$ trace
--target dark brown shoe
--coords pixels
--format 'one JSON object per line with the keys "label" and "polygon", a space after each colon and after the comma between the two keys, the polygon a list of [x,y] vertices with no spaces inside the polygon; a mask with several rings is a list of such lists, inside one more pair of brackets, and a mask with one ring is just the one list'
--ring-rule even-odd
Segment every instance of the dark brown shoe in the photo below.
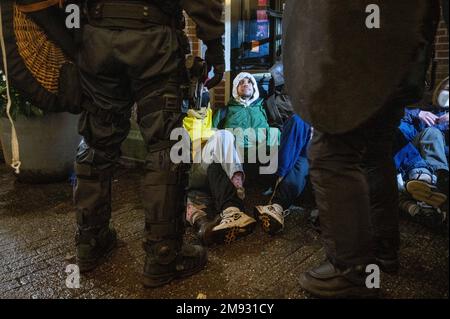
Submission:
{"label": "dark brown shoe", "polygon": [[300,283],[301,287],[315,297],[324,298],[376,298],[379,292],[378,289],[368,289],[365,284],[366,275],[364,266],[356,266],[342,270],[335,267],[330,261],[326,261],[319,266],[305,273],[300,276]]}

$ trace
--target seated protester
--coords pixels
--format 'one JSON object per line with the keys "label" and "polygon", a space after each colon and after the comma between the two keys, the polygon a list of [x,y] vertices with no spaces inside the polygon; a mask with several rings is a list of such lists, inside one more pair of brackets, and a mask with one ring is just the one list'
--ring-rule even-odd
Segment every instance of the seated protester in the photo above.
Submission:
{"label": "seated protester", "polygon": [[[447,196],[434,187],[435,180],[432,170],[422,157],[416,147],[406,139],[402,132],[398,130],[394,141],[394,160],[398,174],[397,179],[400,193],[399,202],[399,206],[401,210],[410,215],[412,219],[424,225],[433,228],[441,227],[445,219],[445,215],[438,209],[445,201]],[[410,183],[424,183],[430,191],[427,197],[419,201],[406,192],[405,181],[407,186],[411,189]]]}
{"label": "seated protester", "polygon": [[272,81],[274,88],[274,93],[270,96],[269,96],[265,102],[265,108],[268,118],[268,122],[270,127],[275,127],[281,130],[283,127],[286,121],[290,119],[294,112],[290,98],[287,94],[284,87],[284,74],[283,65],[281,62],[277,62],[270,70]]}
{"label": "seated protester", "polygon": [[[429,172],[419,170],[419,173],[412,176],[408,176],[409,181],[406,184],[407,191],[417,200],[425,202],[432,196],[435,191],[435,185],[442,192],[448,195],[448,179],[449,175],[448,160],[448,146],[449,116],[444,103],[443,106],[437,106],[431,111],[426,111],[418,109],[406,109],[404,118],[402,120],[399,128],[406,140],[415,147],[430,170]],[[447,100],[446,104],[448,109],[448,83],[447,86]],[[436,207],[440,203],[429,203]],[[446,198],[442,197],[442,202],[445,202]]]}
{"label": "seated protester", "polygon": [[[234,136],[229,132],[224,130],[216,131],[211,129],[212,119],[212,112],[209,108],[203,108],[200,112],[193,110],[189,110],[183,124],[195,146],[200,138],[201,149],[197,152],[194,146],[193,153],[194,163],[191,168],[189,175],[186,221],[196,229],[198,238],[206,245],[212,242],[229,243],[251,232],[256,221],[252,218],[243,213],[244,206],[243,201],[244,194],[242,185],[245,176],[239,155],[234,146]],[[213,213],[208,215],[208,210]]]}
{"label": "seated protester", "polygon": [[[271,145],[278,142],[278,136],[271,136],[267,116],[262,103],[263,101],[259,97],[259,90],[255,78],[250,73],[242,72],[236,76],[233,82],[233,86],[232,97],[225,108],[218,109],[214,117],[213,126],[219,129],[242,129],[244,136],[238,136],[235,130],[236,143],[238,148],[245,151],[245,157],[249,148]],[[254,129],[255,135],[246,135],[244,131],[248,129]],[[259,129],[264,129],[265,134],[262,136]],[[265,143],[260,143],[262,141]]]}
{"label": "seated protester", "polygon": [[266,233],[274,234],[280,231],[284,228],[284,211],[288,209],[302,193],[304,191],[309,173],[309,167],[307,157],[307,148],[310,140],[312,130],[310,125],[302,120],[298,115],[294,114],[287,121],[282,129],[280,147],[278,155],[279,159],[278,161],[277,182],[272,198],[268,206],[255,206],[255,216],[261,221],[263,229]]}

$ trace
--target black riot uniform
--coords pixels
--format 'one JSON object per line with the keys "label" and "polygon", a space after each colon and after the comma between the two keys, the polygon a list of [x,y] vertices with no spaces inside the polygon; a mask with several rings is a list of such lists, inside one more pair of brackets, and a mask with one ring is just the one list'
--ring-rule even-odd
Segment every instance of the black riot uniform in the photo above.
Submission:
{"label": "black riot uniform", "polygon": [[426,72],[431,56],[431,49],[439,16],[439,1],[402,0],[392,1],[373,0],[369,3],[378,10],[380,27],[372,27],[368,22],[369,2],[361,0],[351,0],[344,3],[334,1],[288,0],[284,20],[284,64],[290,66],[286,71],[288,89],[295,108],[303,118],[314,126],[315,130],[309,149],[310,174],[320,215],[321,234],[327,258],[325,262],[300,276],[300,284],[307,292],[320,297],[374,297],[379,289],[370,289],[366,282],[374,268],[365,268],[371,264],[377,264],[382,271],[393,273],[399,271],[398,250],[399,246],[398,193],[392,149],[395,130],[398,125],[405,106],[422,98]]}
{"label": "black riot uniform", "polygon": [[77,184],[74,191],[74,199],[77,209],[78,234],[76,239],[78,262],[81,270],[89,270],[95,267],[103,257],[111,251],[115,243],[115,232],[109,225],[111,214],[111,178],[115,164],[119,158],[121,144],[129,133],[132,106],[136,103],[138,123],[148,151],[142,185],[142,194],[145,213],[145,242],[146,260],[144,270],[144,285],[152,287],[162,285],[177,277],[187,276],[201,269],[206,264],[206,251],[200,246],[183,245],[182,240],[183,231],[182,222],[186,168],[179,164],[172,164],[169,154],[173,144],[170,140],[171,130],[182,126],[181,104],[183,97],[180,88],[185,75],[185,64],[184,57],[189,44],[183,30],[183,10],[197,23],[197,36],[207,45],[206,59],[210,67],[214,67],[217,80],[221,79],[224,66],[222,38],[225,29],[222,20],[223,3],[219,0],[147,0],[141,1],[112,0],[108,1],[89,1],[84,10],[87,22],[83,27],[80,52],[78,61],[84,96],[83,111],[79,124],[79,132],[85,139],[79,148],[75,165]]}

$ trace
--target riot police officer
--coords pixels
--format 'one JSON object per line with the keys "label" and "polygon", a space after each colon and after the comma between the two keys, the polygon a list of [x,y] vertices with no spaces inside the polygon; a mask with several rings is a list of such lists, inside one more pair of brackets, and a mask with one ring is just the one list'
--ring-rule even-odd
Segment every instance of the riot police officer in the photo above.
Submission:
{"label": "riot police officer", "polygon": [[[403,0],[394,2],[375,0],[370,2],[354,0],[343,3],[331,1],[287,1],[284,20],[284,64],[290,66],[286,71],[287,85],[295,108],[303,118],[314,126],[315,132],[309,149],[310,174],[320,215],[321,235],[327,258],[323,263],[301,275],[299,280],[301,287],[313,295],[321,297],[375,297],[378,291],[365,283],[374,268],[367,265],[376,264],[383,272],[394,273],[399,271],[398,253],[400,237],[399,231],[398,194],[392,153],[394,134],[405,106],[418,101],[423,95],[425,74],[431,57],[431,50],[439,15],[438,1]],[[379,13],[380,27],[371,25],[371,9]]]}
{"label": "riot police officer", "polygon": [[224,68],[224,56],[221,38],[224,32],[222,17],[223,5],[221,0],[145,0],[139,1],[115,0],[99,1],[88,1],[84,9],[86,21],[83,27],[80,52],[78,62],[84,96],[83,111],[79,124],[79,132],[85,139],[79,148],[75,165],[77,181],[74,191],[78,229],[76,239],[77,261],[81,271],[91,271],[107,257],[116,245],[116,233],[110,224],[111,212],[111,179],[115,164],[119,158],[121,144],[128,135],[132,107],[136,102],[138,123],[148,151],[142,185],[143,204],[145,211],[145,238],[143,246],[146,253],[143,284],[148,287],[161,286],[176,278],[192,275],[203,268],[207,261],[206,250],[200,246],[183,244],[182,236],[184,232],[182,221],[186,168],[181,165],[172,163],[169,156],[172,145],[170,134],[173,129],[182,126],[181,104],[183,97],[180,87],[185,73],[184,55],[189,44],[183,30],[183,10],[197,23],[197,36],[207,45],[206,61],[216,74],[207,86],[212,87],[222,80]]}

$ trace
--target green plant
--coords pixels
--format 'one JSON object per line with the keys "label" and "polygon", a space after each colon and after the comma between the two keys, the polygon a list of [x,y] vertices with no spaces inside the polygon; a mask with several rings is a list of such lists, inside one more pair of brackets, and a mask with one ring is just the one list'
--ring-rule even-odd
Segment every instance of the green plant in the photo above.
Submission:
{"label": "green plant", "polygon": [[[19,92],[10,86],[11,104],[10,114],[14,120],[19,116],[30,117],[39,117],[44,115],[44,112],[27,101],[24,97],[19,94]],[[7,117],[6,113],[7,99],[7,90],[5,77],[2,71],[0,71],[0,116]]]}

